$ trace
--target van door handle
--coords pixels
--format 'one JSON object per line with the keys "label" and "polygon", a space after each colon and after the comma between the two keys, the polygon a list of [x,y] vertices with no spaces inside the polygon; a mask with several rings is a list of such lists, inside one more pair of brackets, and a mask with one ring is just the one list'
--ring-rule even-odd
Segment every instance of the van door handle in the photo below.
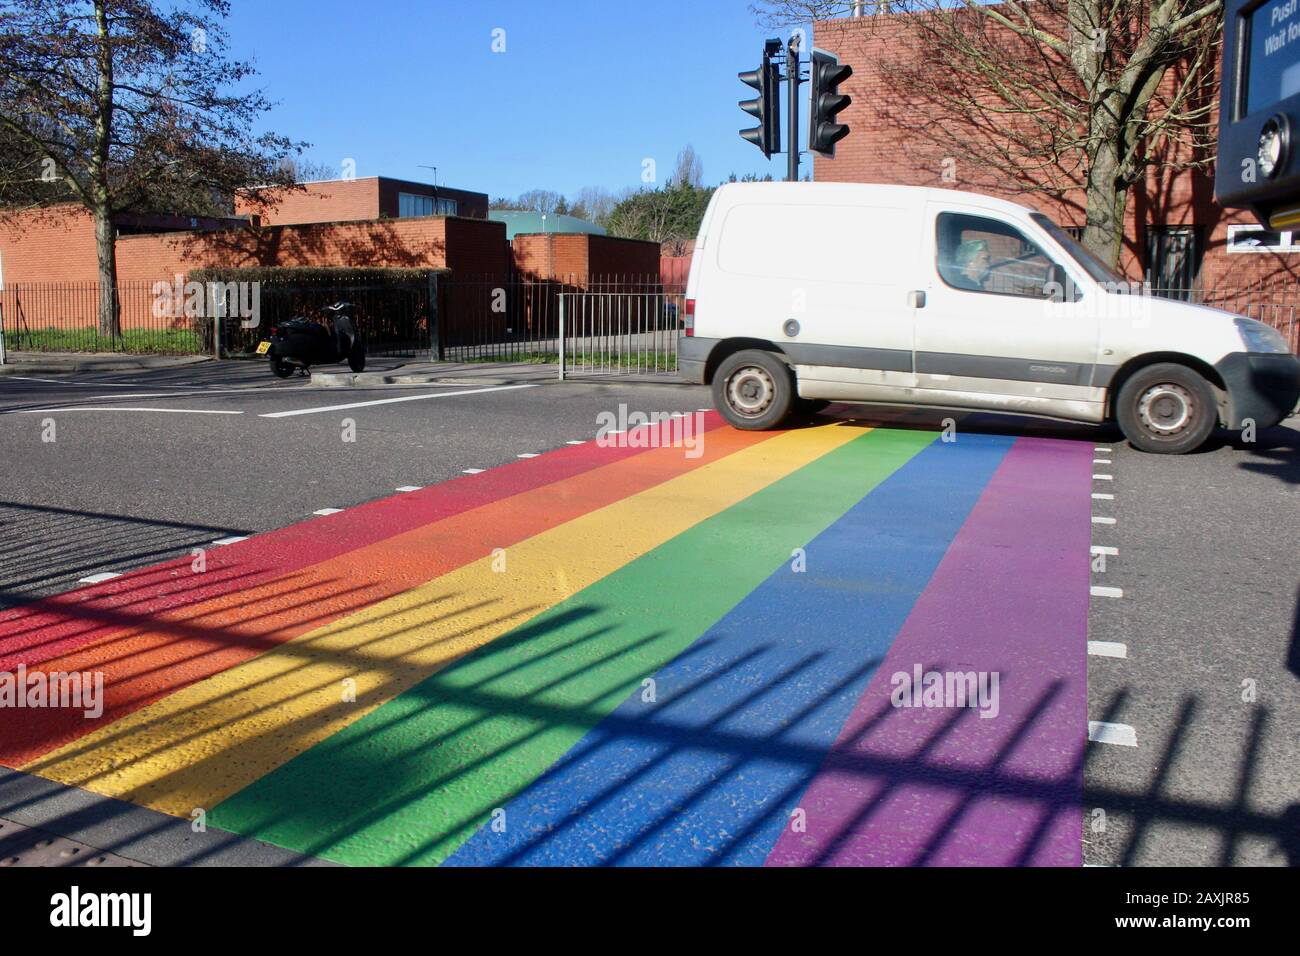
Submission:
{"label": "van door handle", "polygon": [[912,290],[908,292],[908,306],[914,308],[924,308],[926,304],[926,293],[922,290]]}

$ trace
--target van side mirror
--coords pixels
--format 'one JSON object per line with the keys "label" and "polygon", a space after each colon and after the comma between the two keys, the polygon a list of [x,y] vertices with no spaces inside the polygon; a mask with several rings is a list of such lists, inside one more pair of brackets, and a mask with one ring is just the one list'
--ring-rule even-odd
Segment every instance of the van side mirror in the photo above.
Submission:
{"label": "van side mirror", "polygon": [[1046,297],[1053,302],[1065,302],[1074,300],[1072,285],[1070,278],[1064,267],[1057,263],[1053,262],[1049,271],[1048,282],[1045,287]]}

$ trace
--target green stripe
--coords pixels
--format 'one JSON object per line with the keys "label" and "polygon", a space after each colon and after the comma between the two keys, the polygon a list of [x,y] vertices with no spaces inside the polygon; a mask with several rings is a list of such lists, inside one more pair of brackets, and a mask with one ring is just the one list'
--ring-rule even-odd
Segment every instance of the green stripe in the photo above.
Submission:
{"label": "green stripe", "polygon": [[652,675],[686,648],[791,557],[792,550],[809,542],[934,439],[925,432],[872,430],[673,539],[426,680],[226,800],[209,815],[212,825],[351,865],[435,865],[446,859],[498,808],[542,773]]}

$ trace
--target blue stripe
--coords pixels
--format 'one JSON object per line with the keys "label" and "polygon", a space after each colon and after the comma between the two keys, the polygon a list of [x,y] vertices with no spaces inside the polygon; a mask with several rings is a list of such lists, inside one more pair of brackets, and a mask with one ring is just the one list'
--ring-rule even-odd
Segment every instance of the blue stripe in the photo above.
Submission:
{"label": "blue stripe", "polygon": [[[655,703],[644,700],[645,690],[632,695],[533,784],[511,800],[497,826],[480,830],[443,865],[648,865],[761,864],[948,547],[1015,439],[962,433],[956,443],[929,445],[806,547],[806,571],[797,573],[790,564],[773,574],[687,650],[655,675]],[[705,566],[725,570],[725,555],[700,555]]]}

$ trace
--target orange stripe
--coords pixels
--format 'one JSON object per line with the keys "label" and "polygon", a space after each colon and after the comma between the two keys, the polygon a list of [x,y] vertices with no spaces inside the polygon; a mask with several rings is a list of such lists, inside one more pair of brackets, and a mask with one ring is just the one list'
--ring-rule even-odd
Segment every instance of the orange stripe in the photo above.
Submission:
{"label": "orange stripe", "polygon": [[86,720],[80,710],[59,707],[25,712],[35,719],[9,723],[0,730],[0,763],[18,767],[171,693],[230,668],[324,624],[411,589],[503,548],[770,438],[772,434],[719,429],[710,432],[698,458],[686,458],[682,448],[657,449],[421,527],[306,568],[250,590],[227,595],[158,617],[142,619],[138,630],[107,638],[46,662],[31,670],[104,673],[104,713],[98,720]]}

